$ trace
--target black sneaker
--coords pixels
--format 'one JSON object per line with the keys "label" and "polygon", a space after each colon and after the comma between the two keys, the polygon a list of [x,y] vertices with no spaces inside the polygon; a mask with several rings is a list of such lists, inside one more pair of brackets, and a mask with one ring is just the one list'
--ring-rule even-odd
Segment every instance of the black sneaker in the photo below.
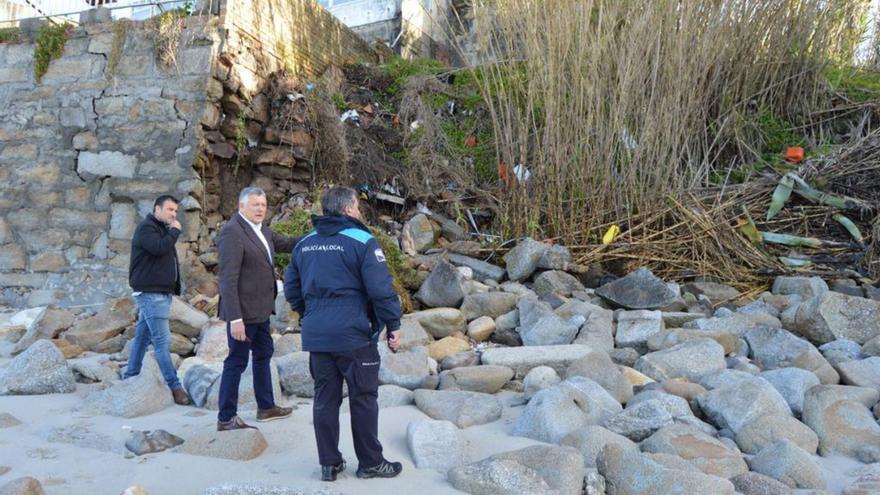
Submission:
{"label": "black sneaker", "polygon": [[399,462],[390,462],[384,459],[379,465],[368,468],[359,468],[356,473],[356,477],[364,479],[380,477],[383,478],[391,478],[399,475],[402,470],[402,464]]}
{"label": "black sneaker", "polygon": [[327,481],[329,482],[336,481],[338,474],[344,471],[346,467],[346,463],[344,458],[340,463],[334,466],[322,466],[322,481]]}

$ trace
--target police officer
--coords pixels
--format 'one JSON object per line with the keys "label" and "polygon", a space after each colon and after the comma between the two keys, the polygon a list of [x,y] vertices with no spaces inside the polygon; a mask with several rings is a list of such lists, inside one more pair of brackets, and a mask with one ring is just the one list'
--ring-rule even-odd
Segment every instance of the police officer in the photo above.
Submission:
{"label": "police officer", "polygon": [[346,465],[338,448],[339,434],[339,409],[341,404],[343,379],[348,385],[353,443],[359,463],[358,478],[395,477],[402,471],[402,464],[384,459],[378,436],[378,376],[380,361],[377,344],[382,328],[387,326],[388,344],[394,351],[398,347],[401,311],[383,251],[361,220],[357,195],[354,190],[346,187],[332,187],[323,194],[321,204],[324,216],[312,216],[313,231],[294,247],[285,277],[285,295],[292,308],[301,314],[303,350],[310,352],[310,371],[315,383],[313,420],[323,481],[334,481]]}

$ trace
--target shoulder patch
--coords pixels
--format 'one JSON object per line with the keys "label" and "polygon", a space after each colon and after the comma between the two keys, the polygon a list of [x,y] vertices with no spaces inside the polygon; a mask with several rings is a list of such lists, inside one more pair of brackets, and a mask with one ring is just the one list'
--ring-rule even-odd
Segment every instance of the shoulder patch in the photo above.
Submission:
{"label": "shoulder patch", "polygon": [[363,244],[368,243],[373,237],[371,234],[362,230],[353,228],[349,228],[341,231],[338,233],[345,236],[356,240]]}
{"label": "shoulder patch", "polygon": [[378,248],[374,250],[374,254],[378,262],[382,263],[386,262],[386,259],[384,254],[381,248]]}

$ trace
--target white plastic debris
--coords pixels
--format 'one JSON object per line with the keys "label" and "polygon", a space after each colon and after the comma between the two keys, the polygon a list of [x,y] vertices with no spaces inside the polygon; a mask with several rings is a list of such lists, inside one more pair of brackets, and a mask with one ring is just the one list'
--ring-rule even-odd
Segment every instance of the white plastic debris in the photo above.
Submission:
{"label": "white plastic debris", "polygon": [[352,109],[343,113],[340,117],[340,122],[345,122],[349,120],[358,125],[360,121],[359,116],[356,110]]}
{"label": "white plastic debris", "polygon": [[429,216],[434,214],[433,213],[424,203],[418,202],[417,205],[417,209],[419,212]]}
{"label": "white plastic debris", "polygon": [[521,164],[517,164],[513,169],[514,174],[517,179],[521,182],[528,182],[530,178],[531,173],[525,166]]}
{"label": "white plastic debris", "polygon": [[625,148],[629,151],[633,151],[638,147],[638,143],[629,131],[628,128],[624,128],[622,137]]}
{"label": "white plastic debris", "polygon": [[305,96],[303,94],[299,93],[296,93],[292,94],[287,94],[287,98],[292,102],[294,102],[298,100],[304,100]]}
{"label": "white plastic debris", "polygon": [[410,125],[410,130],[414,132],[420,128],[421,126],[421,122],[418,120],[414,120]]}

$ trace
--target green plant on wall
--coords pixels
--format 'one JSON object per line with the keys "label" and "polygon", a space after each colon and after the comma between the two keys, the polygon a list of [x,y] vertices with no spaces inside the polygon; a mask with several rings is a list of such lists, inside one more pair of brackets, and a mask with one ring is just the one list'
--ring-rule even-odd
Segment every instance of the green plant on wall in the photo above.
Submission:
{"label": "green plant on wall", "polygon": [[58,58],[63,54],[68,32],[68,24],[62,24],[62,25],[46,23],[39,30],[35,42],[35,51],[34,55],[35,61],[34,72],[36,80],[39,82],[48,70],[51,61]]}
{"label": "green plant on wall", "polygon": [[20,29],[17,27],[10,27],[8,28],[0,28],[0,43],[15,43],[20,41]]}
{"label": "green plant on wall", "polygon": [[236,176],[241,165],[247,146],[246,121],[245,109],[243,107],[239,114],[236,123],[235,133],[236,161],[233,173]]}
{"label": "green plant on wall", "polygon": [[107,63],[106,75],[108,79],[112,78],[115,74],[116,69],[123,53],[125,44],[127,28],[127,21],[123,19],[114,22],[112,30],[113,34],[112,44]]}
{"label": "green plant on wall", "polygon": [[176,55],[180,42],[181,35],[183,30],[184,19],[188,14],[186,7],[177,9],[170,10],[159,15],[151,20],[150,25],[153,31],[154,43],[159,61],[165,67],[169,67],[176,64]]}
{"label": "green plant on wall", "polygon": [[[306,235],[312,230],[311,219],[311,212],[304,209],[296,209],[293,214],[286,220],[276,223],[271,226],[272,230],[282,235],[290,237],[294,237]],[[289,263],[290,259],[290,253],[276,253],[274,261],[277,268],[283,272]]]}

